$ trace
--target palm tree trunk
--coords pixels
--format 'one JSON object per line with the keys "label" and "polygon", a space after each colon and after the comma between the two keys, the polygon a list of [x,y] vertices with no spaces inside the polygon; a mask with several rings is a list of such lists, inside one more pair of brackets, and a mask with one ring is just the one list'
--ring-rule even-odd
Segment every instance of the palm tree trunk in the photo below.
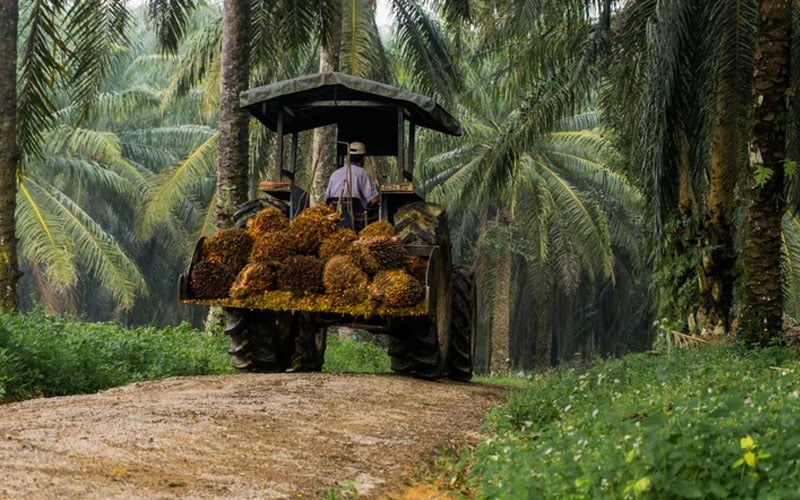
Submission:
{"label": "palm tree trunk", "polygon": [[[510,332],[511,304],[512,253],[505,251],[500,251],[497,257],[495,288],[491,331],[492,345],[490,366],[491,374],[508,373],[510,356],[509,350]],[[509,208],[500,208],[498,214],[498,226],[507,226],[511,223],[513,216]]]}
{"label": "palm tree trunk", "polygon": [[[336,166],[336,146],[337,130],[335,126],[327,126],[314,129],[312,148],[312,175],[311,198],[314,204],[322,202],[329,178]],[[339,10],[339,22],[331,21],[332,30],[329,34],[329,38],[322,48],[320,55],[319,72],[338,71],[340,66],[340,52],[342,33],[341,10]]]}
{"label": "palm tree trunk", "polygon": [[3,26],[0,30],[0,248],[0,311],[13,311],[18,308],[17,285],[19,274],[17,261],[15,228],[16,186],[19,152],[17,137],[16,115],[17,111],[16,76],[18,10],[18,0],[0,0],[0,22]]}
{"label": "palm tree trunk", "polygon": [[[534,365],[537,370],[545,370],[552,366],[551,361],[553,346],[552,324],[555,318],[554,301],[543,301],[539,303],[537,315],[537,326],[535,344],[535,360]],[[552,283],[549,287],[551,292],[558,289]]]}
{"label": "palm tree trunk", "polygon": [[734,189],[741,141],[738,132],[738,118],[735,113],[736,108],[735,95],[728,80],[723,77],[717,87],[716,108],[716,122],[712,135],[712,152],[708,191],[705,210],[701,260],[698,272],[699,289],[697,322],[701,332],[727,332],[730,324],[730,316],[733,299],[734,273],[735,260],[733,226],[732,218],[735,201]]}
{"label": "palm tree trunk", "polygon": [[[250,9],[249,0],[223,0],[223,28],[221,53],[220,104],[218,120],[218,153],[215,218],[217,229],[234,227],[233,215],[237,206],[247,201],[249,194],[248,176],[249,172],[249,132],[248,128],[249,118],[246,112],[239,108],[239,96],[242,91],[247,89],[249,80],[249,53]],[[222,331],[225,319],[222,309],[215,307],[210,309],[204,327],[205,331],[210,334]]]}
{"label": "palm tree trunk", "polygon": [[218,122],[219,135],[216,198],[216,220],[218,229],[233,226],[233,213],[236,207],[248,199],[248,114],[239,108],[239,93],[247,89],[249,76],[249,43],[250,11],[249,0],[223,0],[223,32],[221,57],[220,106]]}
{"label": "palm tree trunk", "polygon": [[[739,326],[741,336],[746,343],[765,345],[781,331],[782,313],[781,278],[781,219],[785,210],[784,189],[784,161],[786,157],[786,94],[789,88],[789,70],[791,38],[791,0],[764,0],[760,1],[755,53],[754,84],[754,122],[750,146],[749,185],[747,190],[748,204],[745,225],[745,244],[743,260],[744,275]],[[772,171],[771,177],[760,183],[755,180],[768,169]]]}

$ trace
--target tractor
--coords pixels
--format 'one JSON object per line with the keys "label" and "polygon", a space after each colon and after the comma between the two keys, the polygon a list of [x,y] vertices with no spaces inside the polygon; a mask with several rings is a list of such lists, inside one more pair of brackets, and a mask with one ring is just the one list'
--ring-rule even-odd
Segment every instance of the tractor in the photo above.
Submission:
{"label": "tractor", "polygon": [[[299,77],[249,89],[240,94],[240,106],[276,135],[275,162],[281,179],[259,182],[259,197],[238,207],[234,215],[234,228],[219,231],[239,231],[231,241],[245,241],[244,231],[253,231],[261,217],[271,214],[285,222],[269,237],[295,249],[303,238],[311,239],[324,225],[327,236],[334,232],[351,247],[325,263],[319,244],[302,256],[273,256],[271,262],[243,268],[244,258],[234,268],[209,249],[213,235],[199,239],[186,272],[179,277],[179,299],[182,303],[224,308],[232,365],[239,370],[253,372],[318,371],[322,369],[328,326],[345,326],[387,336],[392,371],[424,379],[448,378],[463,381],[471,379],[475,320],[475,294],[470,267],[453,265],[447,215],[443,206],[426,201],[413,181],[416,133],[418,126],[454,136],[462,134],[460,123],[432,99],[386,84],[332,71]],[[357,140],[366,145],[368,155],[383,163],[386,173],[379,183],[380,201],[373,211],[370,226],[389,228],[389,235],[367,237],[347,231],[348,214],[311,206],[308,193],[297,184],[299,133],[329,125],[336,125],[338,166],[349,160],[347,144]],[[403,265],[389,264],[364,271],[350,264],[360,254],[364,262],[378,262],[387,255],[410,263],[406,271],[387,269]],[[247,243],[252,255],[266,253],[264,236]],[[320,269],[333,285],[319,285]],[[400,297],[393,302],[382,302],[375,297]],[[235,274],[236,278],[230,292],[226,288]],[[238,282],[242,293],[233,293]],[[305,230],[291,232],[295,225]],[[344,299],[359,295],[349,303]]]}

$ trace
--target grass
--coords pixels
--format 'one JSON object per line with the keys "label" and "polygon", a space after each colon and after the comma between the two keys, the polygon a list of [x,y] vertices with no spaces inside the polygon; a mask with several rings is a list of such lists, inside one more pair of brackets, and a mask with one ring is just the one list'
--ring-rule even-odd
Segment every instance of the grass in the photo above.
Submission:
{"label": "grass", "polygon": [[467,449],[456,464],[450,466],[451,481],[476,498],[785,498],[799,498],[800,478],[800,365],[789,349],[775,348],[746,352],[732,346],[712,346],[690,351],[674,351],[661,357],[638,354],[577,369],[556,370],[534,377],[513,393],[507,406],[490,414],[486,426],[488,437],[473,449]]}
{"label": "grass", "polygon": [[341,339],[335,334],[329,334],[327,342],[323,371],[335,373],[385,373],[391,371],[391,365],[387,350],[372,342],[345,339]]}

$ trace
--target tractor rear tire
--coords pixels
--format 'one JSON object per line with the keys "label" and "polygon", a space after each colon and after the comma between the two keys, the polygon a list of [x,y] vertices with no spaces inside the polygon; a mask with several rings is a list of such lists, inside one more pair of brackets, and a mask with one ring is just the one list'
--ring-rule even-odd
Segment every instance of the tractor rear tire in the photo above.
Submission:
{"label": "tractor rear tire", "polygon": [[469,381],[472,376],[472,353],[476,328],[476,299],[474,285],[474,277],[469,267],[461,265],[455,267],[453,275],[453,286],[452,309],[450,340],[451,340],[448,363],[448,378],[460,381]]}
{"label": "tractor rear tire", "polygon": [[391,327],[389,354],[391,358],[391,365],[394,372],[426,379],[437,379],[446,375],[450,345],[451,301],[452,303],[450,245],[447,218],[444,208],[440,205],[424,202],[415,202],[400,208],[395,215],[395,233],[405,245],[435,246],[430,256],[427,280],[431,313],[425,317],[397,321]]}
{"label": "tractor rear tire", "polygon": [[225,329],[225,334],[229,336],[229,344],[228,353],[232,356],[231,363],[233,367],[242,372],[257,372],[268,373],[283,372],[291,367],[295,341],[293,329],[293,319],[291,313],[275,313],[267,311],[257,311],[229,308],[224,308],[227,318]]}

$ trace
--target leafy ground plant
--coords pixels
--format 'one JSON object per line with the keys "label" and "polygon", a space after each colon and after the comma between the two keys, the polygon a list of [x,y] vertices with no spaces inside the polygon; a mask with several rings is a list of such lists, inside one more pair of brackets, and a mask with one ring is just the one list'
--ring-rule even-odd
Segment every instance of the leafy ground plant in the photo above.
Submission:
{"label": "leafy ground plant", "polygon": [[112,323],[90,323],[36,314],[1,314],[0,319],[0,393],[9,399],[23,399],[36,396],[53,396],[95,392],[100,390],[133,382],[179,376],[231,373],[229,357],[226,352],[227,338],[208,336],[186,325],[161,329],[147,327],[131,329]]}
{"label": "leafy ground plant", "polygon": [[595,365],[589,369],[556,371],[533,378],[527,388],[515,392],[507,407],[492,414],[488,422],[490,436],[461,460],[460,467],[467,487],[479,498],[796,498],[800,487],[800,434],[800,363],[792,359],[791,352],[780,348],[742,352],[733,347],[709,347],[693,351],[676,351],[664,356],[635,355]]}

